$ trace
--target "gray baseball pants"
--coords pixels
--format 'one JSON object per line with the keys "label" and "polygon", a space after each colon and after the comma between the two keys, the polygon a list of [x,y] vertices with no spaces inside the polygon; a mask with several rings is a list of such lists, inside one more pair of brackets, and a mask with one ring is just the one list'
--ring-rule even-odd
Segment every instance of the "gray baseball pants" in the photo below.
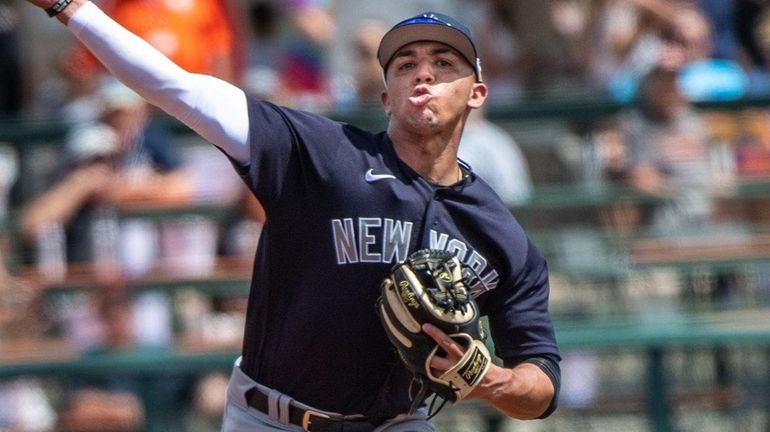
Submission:
{"label": "gray baseball pants", "polygon": [[[282,422],[279,414],[271,415],[267,414],[248,406],[245,397],[247,391],[260,385],[242,371],[239,366],[240,360],[239,358],[233,369],[227,389],[227,400],[222,427],[222,432],[243,432],[250,431],[269,432],[278,431],[303,432],[302,427]],[[435,426],[427,419],[424,411],[418,411],[414,416],[401,415],[377,427],[373,432],[435,432]]]}

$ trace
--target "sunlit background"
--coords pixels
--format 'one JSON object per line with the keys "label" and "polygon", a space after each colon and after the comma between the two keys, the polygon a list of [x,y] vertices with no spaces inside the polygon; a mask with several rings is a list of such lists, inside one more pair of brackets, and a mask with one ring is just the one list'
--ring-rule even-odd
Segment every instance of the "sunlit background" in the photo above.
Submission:
{"label": "sunlit background", "polygon": [[[435,419],[440,431],[476,432],[511,431],[770,431],[770,57],[770,7],[753,0],[389,0],[108,0],[97,2],[115,18],[189,70],[212,74],[281,104],[320,113],[375,131],[386,127],[380,104],[382,73],[374,57],[381,34],[400,19],[428,9],[454,15],[472,27],[491,94],[485,110],[472,115],[461,148],[461,157],[495,188],[547,258],[551,273],[551,307],[563,356],[560,408],[550,419],[527,422],[506,419],[474,401],[445,407]],[[0,0],[0,415],[0,431],[219,431],[228,373],[240,349],[252,258],[265,216],[219,151],[115,82],[58,21],[22,0]]]}

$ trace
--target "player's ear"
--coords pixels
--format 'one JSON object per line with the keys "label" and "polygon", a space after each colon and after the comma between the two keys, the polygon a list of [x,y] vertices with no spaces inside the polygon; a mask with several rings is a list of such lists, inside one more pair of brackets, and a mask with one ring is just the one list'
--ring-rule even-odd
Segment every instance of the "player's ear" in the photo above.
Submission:
{"label": "player's ear", "polygon": [[389,96],[387,90],[385,90],[381,92],[381,102],[383,106],[384,110],[385,113],[387,117],[390,117],[391,113],[390,103]]}
{"label": "player's ear", "polygon": [[486,84],[482,83],[474,83],[474,84],[471,90],[470,97],[468,102],[468,106],[473,109],[476,109],[481,107],[486,99],[488,94],[488,88]]}

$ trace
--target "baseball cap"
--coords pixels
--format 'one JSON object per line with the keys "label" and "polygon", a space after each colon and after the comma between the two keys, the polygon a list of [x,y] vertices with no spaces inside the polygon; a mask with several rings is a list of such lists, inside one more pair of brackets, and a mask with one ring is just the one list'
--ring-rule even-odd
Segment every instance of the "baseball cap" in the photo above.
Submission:
{"label": "baseball cap", "polygon": [[380,64],[385,72],[395,53],[402,47],[410,43],[418,41],[434,41],[446,44],[459,52],[474,69],[477,82],[482,82],[480,60],[469,29],[457,20],[447,15],[435,12],[425,12],[402,21],[393,26],[382,38],[377,55]]}
{"label": "baseball cap", "polygon": [[95,123],[78,126],[68,133],[65,142],[65,148],[72,160],[76,162],[84,162],[95,158],[108,156],[115,153],[118,149],[119,145],[119,139],[116,131],[111,127],[102,123]]}
{"label": "baseball cap", "polygon": [[144,102],[143,98],[128,87],[117,80],[110,79],[105,82],[99,90],[99,94],[102,104],[102,109],[106,112],[124,109],[129,109],[141,106]]}

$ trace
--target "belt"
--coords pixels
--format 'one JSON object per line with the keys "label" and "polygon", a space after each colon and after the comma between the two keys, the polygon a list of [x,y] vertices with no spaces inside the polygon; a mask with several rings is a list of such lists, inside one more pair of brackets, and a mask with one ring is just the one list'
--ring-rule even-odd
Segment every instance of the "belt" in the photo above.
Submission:
{"label": "belt", "polygon": [[[310,409],[300,407],[293,403],[288,404],[288,419],[290,424],[302,427],[303,431],[312,432],[372,432],[376,426],[368,422],[361,416],[345,416],[336,414],[324,413]],[[265,414],[269,412],[269,396],[256,388],[252,388],[245,393],[245,398],[249,406]]]}

